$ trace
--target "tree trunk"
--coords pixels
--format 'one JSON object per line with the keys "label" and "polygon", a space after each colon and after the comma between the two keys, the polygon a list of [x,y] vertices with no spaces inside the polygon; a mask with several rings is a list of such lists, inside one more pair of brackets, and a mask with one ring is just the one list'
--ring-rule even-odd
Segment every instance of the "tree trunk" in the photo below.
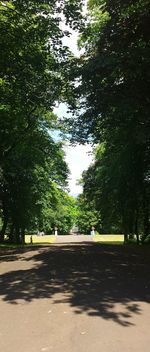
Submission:
{"label": "tree trunk", "polygon": [[149,234],[150,232],[149,216],[149,203],[147,199],[145,192],[146,193],[144,190],[143,199],[143,204],[144,216],[143,223],[144,231],[144,235],[142,239],[142,243],[143,243]]}
{"label": "tree trunk", "polygon": [[4,220],[1,232],[0,233],[0,241],[1,243],[4,242],[4,237],[6,230],[8,222],[8,220],[5,216],[4,219]]}
{"label": "tree trunk", "polygon": [[128,239],[128,234],[124,233],[124,244],[127,243]]}
{"label": "tree trunk", "polygon": [[144,238],[146,238],[149,234],[149,212],[147,206],[144,211]]}
{"label": "tree trunk", "polygon": [[14,224],[12,224],[10,231],[9,240],[12,244],[14,241]]}
{"label": "tree trunk", "polygon": [[19,244],[20,242],[20,233],[18,225],[15,225],[15,231],[14,235],[13,240],[14,243]]}
{"label": "tree trunk", "polygon": [[25,229],[23,227],[21,230],[21,243],[24,244],[25,244]]}
{"label": "tree trunk", "polygon": [[138,246],[139,244],[139,239],[138,226],[138,210],[136,210],[135,221],[135,233],[137,241]]}

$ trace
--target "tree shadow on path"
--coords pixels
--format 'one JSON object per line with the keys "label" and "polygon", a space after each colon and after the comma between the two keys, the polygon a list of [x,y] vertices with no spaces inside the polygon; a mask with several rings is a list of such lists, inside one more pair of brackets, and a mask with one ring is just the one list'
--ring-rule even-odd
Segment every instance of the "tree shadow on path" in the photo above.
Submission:
{"label": "tree shadow on path", "polygon": [[[150,267],[149,252],[147,248],[137,247],[88,244],[74,244],[58,246],[54,245],[47,247],[39,247],[21,250],[16,250],[11,256],[12,261],[7,263],[10,267],[9,271],[1,275],[1,282],[0,295],[4,301],[14,304],[19,304],[21,300],[28,302],[38,299],[50,298],[54,304],[65,303],[71,306],[76,314],[85,313],[92,317],[99,316],[105,319],[113,321],[125,327],[133,325],[132,318],[136,314],[142,314],[140,302],[150,303],[150,278],[149,271]],[[17,270],[13,270],[13,256],[18,259],[18,263]],[[21,269],[18,268],[21,262]]]}

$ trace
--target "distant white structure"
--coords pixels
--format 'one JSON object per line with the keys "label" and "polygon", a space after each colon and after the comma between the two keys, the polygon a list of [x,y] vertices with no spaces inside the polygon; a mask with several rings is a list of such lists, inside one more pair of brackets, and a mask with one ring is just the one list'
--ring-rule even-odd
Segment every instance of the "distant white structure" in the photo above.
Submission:
{"label": "distant white structure", "polygon": [[70,234],[74,235],[78,234],[79,230],[78,226],[74,225],[72,229],[70,230]]}
{"label": "distant white structure", "polygon": [[37,234],[39,236],[44,236],[45,235],[44,231],[38,231]]}
{"label": "distant white structure", "polygon": [[54,231],[55,236],[59,235],[58,234],[58,228],[56,227],[55,226]]}
{"label": "distant white structure", "polygon": [[95,234],[95,229],[92,225],[91,232],[91,236],[94,236]]}

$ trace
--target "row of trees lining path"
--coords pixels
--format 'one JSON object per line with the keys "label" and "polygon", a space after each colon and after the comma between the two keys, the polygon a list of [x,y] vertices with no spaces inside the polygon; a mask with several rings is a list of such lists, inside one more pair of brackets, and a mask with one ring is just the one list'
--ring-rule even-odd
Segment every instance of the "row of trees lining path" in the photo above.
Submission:
{"label": "row of trees lining path", "polygon": [[89,8],[89,16],[81,35],[80,44],[84,49],[84,55],[79,59],[76,68],[76,80],[81,77],[79,85],[74,89],[75,107],[79,111],[74,119],[68,121],[72,135],[72,139],[81,142],[92,141],[96,144],[95,153],[95,161],[83,175],[83,181],[84,191],[80,201],[87,207],[92,205],[99,215],[99,220],[97,227],[107,233],[112,232],[121,232],[125,234],[125,239],[135,234],[139,243],[139,234],[142,235],[142,242],[150,235],[150,101],[149,97],[150,85],[150,40],[148,31],[150,16],[150,3],[146,0],[142,0],[134,2],[129,0],[121,1],[111,1],[91,0],[88,2]]}
{"label": "row of trees lining path", "polygon": [[70,89],[70,83],[68,79],[68,70],[72,57],[68,48],[62,45],[62,39],[64,35],[69,35],[68,31],[61,30],[62,15],[66,24],[75,29],[80,27],[81,17],[81,3],[76,4],[76,1],[20,1],[16,1],[0,1],[0,25],[2,54],[1,59],[1,101],[0,134],[0,216],[2,225],[0,240],[4,241],[4,234],[7,233],[11,242],[24,242],[25,231],[43,230],[50,234],[54,226],[58,226],[62,233],[67,233],[74,223],[74,199],[68,195],[66,190],[67,184],[68,168],[64,158],[63,143],[53,141],[52,134],[58,124],[57,117],[53,112],[54,105],[61,100],[67,99]]}
{"label": "row of trees lining path", "polygon": [[[0,216],[1,225],[0,240],[2,242],[6,233],[10,242],[24,242],[25,231],[43,230],[50,234],[55,226],[59,227],[62,234],[67,234],[76,221],[82,233],[87,233],[93,225],[98,232],[111,233],[125,233],[125,239],[136,234],[138,244],[140,237],[144,242],[150,234],[150,106],[149,93],[150,89],[149,44],[149,32],[150,6],[148,0],[137,0],[134,4],[132,0],[118,1],[88,0],[88,12],[85,19],[82,12],[83,1],[37,1],[30,0],[23,2],[12,0],[10,1],[0,1],[0,25],[2,54],[0,63],[1,67],[0,92],[1,96],[0,119]],[[65,159],[62,142],[55,142],[51,133],[57,128],[68,133],[72,142],[84,143],[89,142],[95,145],[95,161],[83,175],[82,181],[84,189],[83,194],[76,200],[69,196],[67,190],[67,177],[69,172]],[[79,31],[79,46],[85,50],[77,59],[63,43],[63,35],[69,36],[70,28]],[[66,101],[74,117],[59,122],[53,111],[55,103]],[[62,21],[67,25],[63,31]]]}

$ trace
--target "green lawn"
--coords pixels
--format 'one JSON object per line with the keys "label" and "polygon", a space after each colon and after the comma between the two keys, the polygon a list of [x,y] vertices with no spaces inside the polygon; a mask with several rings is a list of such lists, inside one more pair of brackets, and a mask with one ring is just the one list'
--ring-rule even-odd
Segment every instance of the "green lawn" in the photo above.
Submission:
{"label": "green lawn", "polygon": [[[42,244],[47,243],[54,243],[56,241],[56,237],[52,235],[46,235],[42,236],[32,235],[32,241],[33,245],[35,242],[35,244],[44,243]],[[27,244],[31,243],[30,241],[31,235],[26,235],[25,238],[25,243]]]}
{"label": "green lawn", "polygon": [[120,244],[124,243],[124,236],[123,234],[119,234],[115,235],[114,233],[114,235],[110,234],[103,234],[105,235],[98,234],[100,235],[95,235],[93,238],[94,241],[96,242],[109,243],[113,243]]}

